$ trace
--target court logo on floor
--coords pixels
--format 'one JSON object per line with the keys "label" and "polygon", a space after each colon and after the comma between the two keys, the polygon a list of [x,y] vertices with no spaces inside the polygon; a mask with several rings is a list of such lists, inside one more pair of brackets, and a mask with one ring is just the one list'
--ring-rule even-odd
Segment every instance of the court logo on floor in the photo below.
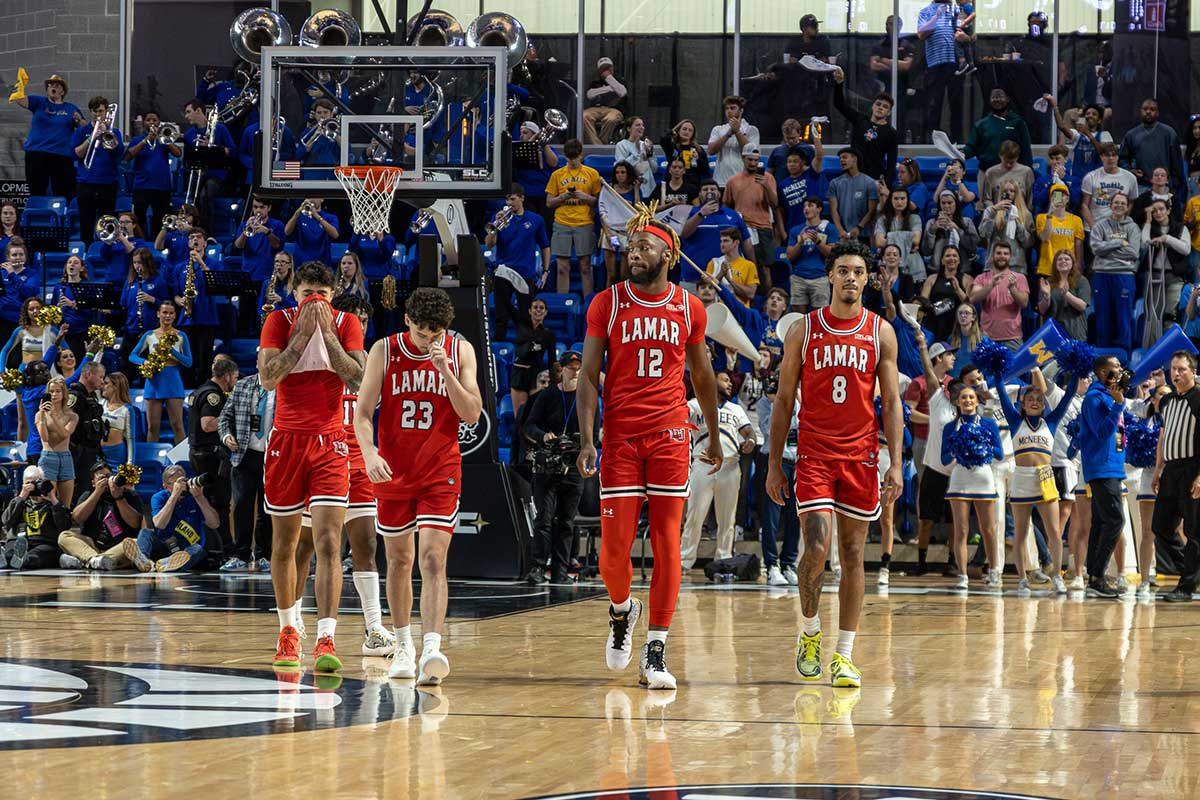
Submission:
{"label": "court logo on floor", "polygon": [[181,668],[149,664],[107,664],[60,660],[0,660],[0,750],[107,745],[240,737],[373,724],[420,714],[438,714],[446,701],[406,683],[386,680],[386,672],[380,671],[379,680],[361,680],[296,672],[289,673],[195,667]]}
{"label": "court logo on floor", "polygon": [[714,784],[702,785],[613,790],[574,793],[540,797],[532,800],[601,800],[608,798],[623,800],[830,800],[852,797],[856,800],[1054,800],[1043,796],[948,789],[842,784]]}

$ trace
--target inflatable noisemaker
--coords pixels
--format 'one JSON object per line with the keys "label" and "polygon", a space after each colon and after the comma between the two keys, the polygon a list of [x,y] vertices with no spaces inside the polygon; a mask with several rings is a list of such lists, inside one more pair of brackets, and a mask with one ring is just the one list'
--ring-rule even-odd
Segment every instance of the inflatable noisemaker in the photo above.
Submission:
{"label": "inflatable noisemaker", "polygon": [[1178,324],[1173,324],[1143,356],[1133,373],[1131,385],[1135,386],[1146,380],[1155,369],[1166,368],[1169,364],[1173,353],[1182,350],[1197,354],[1197,349]]}
{"label": "inflatable noisemaker", "polygon": [[1063,348],[1070,339],[1056,322],[1052,318],[1035,332],[1014,354],[1011,364],[1002,377],[1006,381],[1027,373],[1035,367],[1042,367],[1054,358],[1056,353]]}
{"label": "inflatable noisemaker", "polygon": [[759,353],[757,349],[737,322],[728,308],[719,304],[714,304],[707,307],[707,315],[706,336],[727,347],[735,349],[739,354],[755,363],[759,358]]}

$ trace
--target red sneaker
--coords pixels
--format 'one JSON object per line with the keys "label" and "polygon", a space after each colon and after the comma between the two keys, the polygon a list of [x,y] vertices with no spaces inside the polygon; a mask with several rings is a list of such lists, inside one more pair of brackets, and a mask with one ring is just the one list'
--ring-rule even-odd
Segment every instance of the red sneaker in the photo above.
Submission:
{"label": "red sneaker", "polygon": [[314,671],[330,673],[336,672],[342,668],[342,661],[337,657],[333,637],[329,636],[323,636],[318,639],[313,652],[315,660]]}
{"label": "red sneaker", "polygon": [[276,654],[273,666],[299,667],[301,657],[298,631],[291,625],[283,627],[280,632]]}

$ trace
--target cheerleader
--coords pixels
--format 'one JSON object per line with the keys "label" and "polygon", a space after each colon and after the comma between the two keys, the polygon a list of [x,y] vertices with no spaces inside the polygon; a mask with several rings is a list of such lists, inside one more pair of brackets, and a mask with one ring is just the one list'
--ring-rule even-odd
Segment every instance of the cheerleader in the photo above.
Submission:
{"label": "cheerleader", "polygon": [[943,433],[941,456],[942,464],[952,467],[947,497],[951,502],[953,517],[952,547],[960,572],[955,589],[964,590],[968,588],[967,563],[967,541],[971,508],[974,506],[989,565],[989,576],[993,574],[997,560],[993,538],[994,528],[993,505],[997,497],[992,462],[1003,458],[1003,450],[996,421],[978,414],[979,402],[976,390],[968,385],[962,385],[954,401],[959,413],[956,420],[947,425]]}
{"label": "cheerleader", "polygon": [[134,253],[126,279],[121,301],[125,313],[119,329],[123,332],[119,350],[121,368],[128,378],[136,374],[131,361],[132,345],[148,330],[156,324],[157,317],[156,310],[160,303],[170,298],[170,288],[167,280],[160,276],[151,250],[143,248]]}
{"label": "cheerleader", "polygon": [[145,333],[130,352],[129,361],[138,366],[144,364],[162,338],[169,333],[175,333],[178,338],[171,350],[164,367],[155,375],[146,379],[144,397],[148,423],[147,442],[157,442],[160,434],[162,407],[166,407],[176,444],[182,442],[184,437],[182,413],[183,409],[183,399],[187,394],[183,385],[180,367],[191,367],[192,360],[189,342],[186,334],[175,327],[177,312],[174,301],[166,300],[158,305],[158,327]]}
{"label": "cheerleader", "polygon": [[1014,524],[1013,560],[1019,579],[1017,593],[1028,594],[1027,571],[1037,566],[1026,564],[1026,544],[1031,521],[1032,507],[1036,507],[1043,524],[1051,560],[1050,573],[1056,593],[1066,593],[1067,587],[1061,576],[1062,543],[1058,504],[1059,494],[1052,467],[1054,441],[1058,425],[1070,405],[1066,398],[1061,398],[1049,412],[1041,371],[1034,369],[1032,385],[1023,388],[1019,394],[1020,409],[1016,407],[1004,387],[1000,376],[996,375],[997,392],[1013,441],[1015,468],[1011,478],[1010,499]]}
{"label": "cheerleader", "polygon": [[104,400],[102,416],[107,426],[107,432],[102,445],[102,453],[105,461],[114,472],[122,464],[134,462],[134,415],[128,380],[121,372],[106,375],[101,389]]}
{"label": "cheerleader", "polygon": [[[890,563],[894,546],[894,523],[895,501],[881,506],[880,526],[881,546],[881,562],[877,582],[878,586],[888,586],[890,581]],[[878,383],[876,383],[875,409],[878,431],[878,455],[877,466],[881,488],[890,466],[890,456],[884,431],[882,417],[882,407]],[[908,405],[902,405],[905,424],[904,431],[904,452],[912,446],[912,437],[908,426],[910,411]]]}
{"label": "cheerleader", "polygon": [[1152,589],[1157,587],[1155,572],[1155,540],[1152,523],[1156,497],[1154,482],[1157,445],[1161,427],[1159,408],[1162,397],[1171,392],[1168,386],[1160,386],[1152,393],[1145,410],[1146,418],[1137,422],[1127,433],[1126,459],[1129,464],[1142,470],[1136,495],[1140,518],[1140,535],[1137,551],[1140,579],[1136,594],[1138,599],[1149,599],[1152,595]]}
{"label": "cheerleader", "polygon": [[348,250],[358,256],[364,276],[368,279],[380,279],[390,274],[393,255],[396,248],[396,239],[390,233],[382,232],[377,232],[373,234],[355,234],[351,237]]}
{"label": "cheerleader", "polygon": [[258,307],[260,311],[260,316],[266,316],[260,309],[269,305],[276,309],[297,307],[293,292],[293,284],[294,268],[292,256],[284,250],[275,255],[274,262],[274,283],[272,287],[271,279],[264,281],[258,296]]}
{"label": "cheerleader", "polygon": [[97,316],[93,311],[79,311],[74,292],[77,285],[88,280],[87,266],[81,257],[73,254],[69,256],[63,269],[61,280],[53,286],[51,304],[59,307],[63,315],[63,323],[75,332],[69,337],[70,345],[74,350],[82,350],[85,345],[84,338],[89,327],[97,321]]}
{"label": "cheerleader", "polygon": [[[56,355],[55,347],[60,335],[64,335],[68,327],[64,325],[62,330],[37,324],[37,314],[43,307],[42,301],[35,297],[31,297],[22,302],[19,319],[19,324],[0,351],[0,365],[7,368],[14,353],[19,353],[18,368],[24,369],[25,365],[35,362],[52,363]],[[18,403],[17,407],[18,415],[18,440],[24,442],[27,438],[30,430],[25,405]]]}

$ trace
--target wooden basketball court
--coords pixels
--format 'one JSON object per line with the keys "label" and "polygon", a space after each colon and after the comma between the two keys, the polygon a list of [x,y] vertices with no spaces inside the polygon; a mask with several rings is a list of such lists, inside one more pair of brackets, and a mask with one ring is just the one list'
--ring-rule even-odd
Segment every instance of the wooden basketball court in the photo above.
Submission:
{"label": "wooden basketball court", "polygon": [[[668,664],[681,682],[677,692],[652,693],[638,687],[636,663],[621,674],[605,669],[606,600],[599,583],[566,588],[454,582],[445,648],[454,671],[442,688],[416,690],[412,681],[387,681],[387,661],[358,657],[362,636],[353,587],[347,580],[337,640],[347,668],[340,684],[303,672],[299,685],[277,678],[270,666],[277,628],[267,576],[145,576],[4,573],[0,575],[0,617],[5,621],[0,676],[0,752],[9,795],[17,798],[144,797],[265,798],[483,798],[578,797],[731,798],[1198,797],[1200,742],[1195,695],[1196,608],[1162,603],[998,594],[952,595],[944,579],[896,579],[884,595],[870,586],[854,654],[865,680],[861,691],[799,684],[792,665],[799,610],[795,590],[738,585],[685,584],[668,644]],[[836,596],[827,585],[821,612],[826,631],[836,631]]]}

